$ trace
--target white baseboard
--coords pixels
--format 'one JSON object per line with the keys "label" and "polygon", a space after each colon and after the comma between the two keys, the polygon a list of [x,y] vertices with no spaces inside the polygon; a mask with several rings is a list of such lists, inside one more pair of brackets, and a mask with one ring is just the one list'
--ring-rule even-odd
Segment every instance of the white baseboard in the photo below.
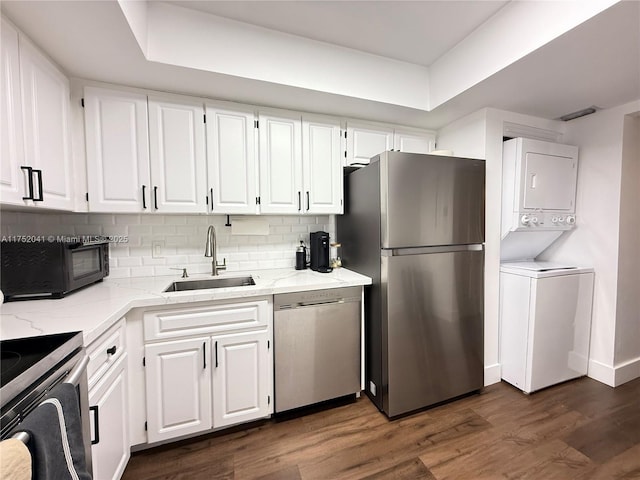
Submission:
{"label": "white baseboard", "polygon": [[636,378],[640,378],[640,357],[614,366],[606,365],[593,359],[589,360],[588,375],[589,377],[613,387],[619,386]]}
{"label": "white baseboard", "polygon": [[615,386],[618,386],[635,379],[640,377],[640,357],[620,364],[615,367]]}
{"label": "white baseboard", "polygon": [[607,385],[614,387],[615,385],[615,373],[613,367],[604,364],[590,358],[588,366],[587,376]]}
{"label": "white baseboard", "polygon": [[498,363],[484,367],[484,386],[486,386],[497,383],[501,382],[501,365]]}

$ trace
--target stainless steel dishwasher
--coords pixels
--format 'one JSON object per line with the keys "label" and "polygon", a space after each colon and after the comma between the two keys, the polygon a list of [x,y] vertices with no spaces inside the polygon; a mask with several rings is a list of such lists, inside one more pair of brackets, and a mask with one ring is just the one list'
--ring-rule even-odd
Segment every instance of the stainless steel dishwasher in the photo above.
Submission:
{"label": "stainless steel dishwasher", "polygon": [[275,368],[275,412],[280,412],[355,393],[360,392],[361,330],[361,287],[345,287],[332,289],[274,295],[274,346]]}

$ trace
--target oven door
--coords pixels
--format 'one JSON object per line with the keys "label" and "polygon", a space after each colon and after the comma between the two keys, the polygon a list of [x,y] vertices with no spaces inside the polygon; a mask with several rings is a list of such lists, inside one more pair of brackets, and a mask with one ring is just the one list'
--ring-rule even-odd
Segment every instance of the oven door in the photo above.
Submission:
{"label": "oven door", "polygon": [[3,410],[0,418],[2,426],[0,436],[1,440],[10,437],[16,438],[26,443],[29,435],[20,431],[20,422],[44,400],[48,392],[61,382],[73,384],[76,388],[80,410],[81,425],[87,471],[92,472],[91,439],[91,426],[89,416],[87,368],[89,357],[82,347],[73,355],[63,361],[32,385],[17,398],[13,401],[9,401]]}
{"label": "oven door", "polygon": [[108,242],[91,244],[82,244],[75,246],[70,246],[66,252],[67,292],[75,290],[84,286],[101,280],[108,275]]}

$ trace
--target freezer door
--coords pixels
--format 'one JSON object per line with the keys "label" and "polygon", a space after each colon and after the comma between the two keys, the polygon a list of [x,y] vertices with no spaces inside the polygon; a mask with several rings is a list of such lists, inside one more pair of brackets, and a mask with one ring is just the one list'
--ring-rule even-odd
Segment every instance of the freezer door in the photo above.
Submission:
{"label": "freezer door", "polygon": [[484,252],[478,249],[414,255],[382,256],[384,301],[383,334],[387,347],[385,390],[387,394],[383,402],[385,412],[392,417],[480,389],[483,384],[483,276]]}
{"label": "freezer door", "polygon": [[481,160],[395,152],[385,152],[380,158],[381,178],[382,248],[395,248],[430,245],[444,245],[484,243],[485,177],[485,162]]}

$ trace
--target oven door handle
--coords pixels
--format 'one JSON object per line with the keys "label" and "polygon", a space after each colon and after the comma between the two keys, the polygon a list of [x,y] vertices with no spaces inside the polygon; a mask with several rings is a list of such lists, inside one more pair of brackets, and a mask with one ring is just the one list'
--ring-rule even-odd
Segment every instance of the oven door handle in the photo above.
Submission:
{"label": "oven door handle", "polygon": [[78,384],[81,378],[84,373],[89,362],[89,357],[86,353],[85,349],[82,347],[82,357],[70,372],[68,376],[65,380],[65,383],[70,383],[74,385]]}

